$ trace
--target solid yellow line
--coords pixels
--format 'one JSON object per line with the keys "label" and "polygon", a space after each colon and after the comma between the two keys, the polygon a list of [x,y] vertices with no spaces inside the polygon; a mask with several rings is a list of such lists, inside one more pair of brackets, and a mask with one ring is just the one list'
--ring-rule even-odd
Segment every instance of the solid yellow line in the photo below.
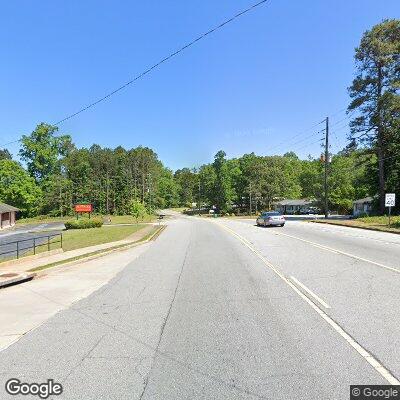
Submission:
{"label": "solid yellow line", "polygon": [[291,276],[290,279],[303,289],[305,291],[317,301],[324,307],[328,309],[331,308],[329,304],[328,304],[312,291],[306,286],[298,280],[293,276]]}

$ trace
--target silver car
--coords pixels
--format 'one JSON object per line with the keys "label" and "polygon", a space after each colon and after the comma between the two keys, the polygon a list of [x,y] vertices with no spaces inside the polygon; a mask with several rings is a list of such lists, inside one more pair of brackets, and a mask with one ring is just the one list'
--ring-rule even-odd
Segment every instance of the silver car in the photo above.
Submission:
{"label": "silver car", "polygon": [[278,212],[264,212],[256,219],[257,226],[279,226],[283,227],[285,223],[285,218]]}

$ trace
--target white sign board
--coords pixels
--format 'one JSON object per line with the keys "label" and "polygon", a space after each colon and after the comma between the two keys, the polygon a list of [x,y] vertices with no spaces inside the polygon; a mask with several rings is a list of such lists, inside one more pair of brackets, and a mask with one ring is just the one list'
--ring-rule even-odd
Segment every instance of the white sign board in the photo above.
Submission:
{"label": "white sign board", "polygon": [[394,207],[395,205],[395,193],[386,193],[385,198],[385,206],[388,207]]}

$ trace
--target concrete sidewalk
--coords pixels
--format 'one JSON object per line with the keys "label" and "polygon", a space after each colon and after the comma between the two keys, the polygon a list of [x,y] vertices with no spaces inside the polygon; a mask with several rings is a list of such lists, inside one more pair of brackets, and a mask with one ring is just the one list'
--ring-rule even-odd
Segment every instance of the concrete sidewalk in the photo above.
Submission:
{"label": "concrete sidewalk", "polygon": [[42,253],[41,257],[35,258],[20,259],[17,263],[11,265],[7,263],[3,267],[0,263],[0,288],[14,283],[17,281],[24,281],[35,276],[29,271],[46,265],[72,259],[99,251],[111,249],[120,246],[134,244],[151,233],[154,227],[158,227],[158,224],[149,224],[126,238],[126,239],[96,245],[58,253],[49,255],[44,258]]}
{"label": "concrete sidewalk", "polygon": [[66,265],[62,268],[49,269],[43,276],[30,282],[0,290],[0,334],[0,351],[1,351],[44,322],[59,311],[69,308],[71,304],[87,296],[107,283],[119,272],[148,249],[154,243],[150,242],[133,248],[129,248],[123,251],[109,254],[100,258],[90,260],[82,259],[78,269],[76,265]]}

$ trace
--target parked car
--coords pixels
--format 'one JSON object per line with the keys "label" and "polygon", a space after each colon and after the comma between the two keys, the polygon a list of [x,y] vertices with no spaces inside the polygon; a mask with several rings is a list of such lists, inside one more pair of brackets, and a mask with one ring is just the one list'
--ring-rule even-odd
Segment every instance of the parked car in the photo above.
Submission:
{"label": "parked car", "polygon": [[305,215],[316,215],[321,213],[321,210],[316,207],[310,207],[308,208],[307,208],[300,210],[300,214]]}
{"label": "parked car", "polygon": [[285,223],[285,218],[278,212],[264,212],[256,219],[257,226],[281,226],[283,227]]}

